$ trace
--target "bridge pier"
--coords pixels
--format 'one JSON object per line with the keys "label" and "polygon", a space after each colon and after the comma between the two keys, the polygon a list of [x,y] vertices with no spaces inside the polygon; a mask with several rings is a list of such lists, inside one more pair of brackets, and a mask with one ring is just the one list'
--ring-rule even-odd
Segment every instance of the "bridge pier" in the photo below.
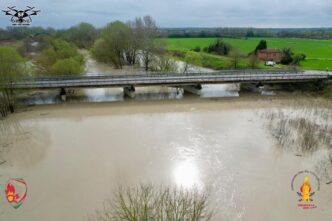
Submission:
{"label": "bridge pier", "polygon": [[60,94],[60,98],[62,101],[66,101],[66,96],[67,94],[65,88],[61,88],[60,92],[59,96]]}
{"label": "bridge pier", "polygon": [[132,84],[132,86],[122,88],[124,89],[124,94],[131,98],[134,98],[135,96],[135,88]]}
{"label": "bridge pier", "polygon": [[187,92],[197,95],[201,95],[201,91],[202,87],[201,84],[198,84],[196,85],[182,86],[182,88],[183,88],[185,92]]}

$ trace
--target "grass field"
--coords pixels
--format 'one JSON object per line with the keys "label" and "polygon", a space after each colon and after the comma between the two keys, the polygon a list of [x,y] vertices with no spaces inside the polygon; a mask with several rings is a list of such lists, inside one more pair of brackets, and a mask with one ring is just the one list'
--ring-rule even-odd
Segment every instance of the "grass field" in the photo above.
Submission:
{"label": "grass field", "polygon": [[[277,48],[281,49],[287,47],[292,48],[295,53],[304,53],[307,57],[306,61],[302,62],[300,66],[304,69],[321,70],[326,70],[326,68],[332,71],[332,40],[320,40],[306,39],[284,38],[259,38],[239,39],[235,39],[225,38],[224,41],[232,45],[233,48],[237,48],[243,55],[247,55],[249,52],[253,51],[261,39],[267,40],[268,48]],[[165,39],[168,50],[173,51],[178,51],[185,52],[191,50],[197,46],[203,48],[207,46],[216,40],[216,38],[168,38]]]}

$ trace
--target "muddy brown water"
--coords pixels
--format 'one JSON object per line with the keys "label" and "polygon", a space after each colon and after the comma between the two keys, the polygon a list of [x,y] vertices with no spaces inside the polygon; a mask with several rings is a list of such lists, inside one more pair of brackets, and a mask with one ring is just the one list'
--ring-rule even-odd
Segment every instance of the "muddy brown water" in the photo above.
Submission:
{"label": "muddy brown water", "polygon": [[7,179],[18,177],[22,178],[28,183],[28,197],[20,208],[15,210],[6,201],[4,191],[0,192],[0,221],[25,220],[41,221],[48,220],[87,220],[87,216],[102,207],[103,203],[119,185],[132,186],[142,183],[148,183],[158,185],[172,185],[188,189],[197,188],[201,191],[209,191],[211,203],[210,207],[215,210],[214,220],[332,220],[332,186],[321,182],[321,189],[313,199],[318,208],[307,211],[297,207],[298,196],[291,188],[291,180],[296,173],[303,170],[314,170],[315,161],[313,157],[302,158],[277,147],[276,143],[264,126],[264,119],[259,116],[263,110],[283,108],[289,109],[320,103],[314,98],[270,98],[257,96],[253,97],[210,99],[193,99],[157,101],[129,101],[117,103],[71,104],[49,105],[29,108],[6,119],[2,124],[7,124],[7,131],[2,131],[1,144],[6,146],[6,150],[1,153],[6,162],[0,166],[0,188],[4,190]]}
{"label": "muddy brown water", "polygon": [[[163,87],[137,88],[135,99],[125,99],[121,88],[76,90],[68,95],[68,101],[62,104],[58,99],[58,91],[32,92],[22,102],[28,104],[52,104],[25,108],[1,122],[0,151],[0,221],[31,220],[35,221],[54,220],[87,220],[88,215],[103,207],[104,200],[110,198],[119,185],[133,186],[143,183],[181,187],[190,191],[195,188],[203,192],[208,191],[210,195],[210,208],[216,211],[212,220],[331,220],[332,214],[331,208],[332,186],[321,183],[321,189],[314,198],[317,208],[309,211],[297,207],[299,197],[291,188],[292,177],[301,170],[314,170],[319,155],[302,158],[280,148],[265,126],[265,120],[259,115],[266,110],[292,109],[325,105],[326,101],[310,97],[301,96],[296,98],[292,95],[265,97],[254,94],[239,95],[239,85],[205,85],[199,96],[185,94],[177,89]],[[4,191],[7,180],[16,177],[25,179],[28,185],[28,196],[22,206],[16,210],[7,203]],[[97,63],[86,52],[86,75],[111,74],[124,74],[138,70],[115,70],[108,65]],[[192,70],[209,71],[192,67]]]}

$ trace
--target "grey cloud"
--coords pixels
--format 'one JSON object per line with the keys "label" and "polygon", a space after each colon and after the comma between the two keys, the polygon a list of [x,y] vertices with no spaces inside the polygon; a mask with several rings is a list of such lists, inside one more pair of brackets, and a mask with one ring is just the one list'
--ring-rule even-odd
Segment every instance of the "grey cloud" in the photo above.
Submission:
{"label": "grey cloud", "polygon": [[[54,1],[46,0],[21,1],[23,0],[4,0],[0,4],[1,9],[15,5],[19,8],[28,5],[36,6],[43,11],[33,19],[33,25],[48,26],[59,28],[69,27],[82,21],[89,22],[99,27],[103,26],[110,21],[117,20],[127,21],[136,17],[148,14],[154,17],[160,27],[211,27],[230,26],[241,27],[247,26],[256,27],[322,27],[331,26],[332,14],[332,1],[328,0],[233,0],[147,0],[61,0]],[[2,13],[0,16],[0,26],[3,27],[10,25],[9,18]]]}

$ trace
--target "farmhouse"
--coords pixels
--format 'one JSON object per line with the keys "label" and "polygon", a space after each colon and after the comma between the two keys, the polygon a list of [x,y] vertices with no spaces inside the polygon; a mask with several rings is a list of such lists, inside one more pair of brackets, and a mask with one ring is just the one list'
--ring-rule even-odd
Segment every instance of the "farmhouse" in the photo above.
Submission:
{"label": "farmhouse", "polygon": [[281,61],[282,57],[282,52],[278,49],[267,49],[263,50],[259,50],[257,54],[258,59],[262,61],[273,61],[277,63],[279,63]]}

